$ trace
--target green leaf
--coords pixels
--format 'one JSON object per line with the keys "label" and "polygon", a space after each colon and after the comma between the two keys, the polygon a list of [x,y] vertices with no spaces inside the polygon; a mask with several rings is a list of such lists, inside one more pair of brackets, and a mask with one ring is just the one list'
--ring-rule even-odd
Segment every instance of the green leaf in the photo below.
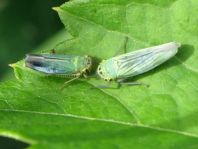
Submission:
{"label": "green leaf", "polygon": [[58,52],[66,54],[90,55],[100,60],[111,57],[120,52],[121,52],[125,37],[129,37],[128,51],[173,41],[181,42],[182,46],[179,50],[179,52],[174,58],[157,68],[149,72],[131,79],[150,84],[149,88],[142,86],[129,86],[118,89],[100,89],[96,86],[105,83],[101,80],[97,79],[81,79],[70,84],[64,90],[60,90],[60,88],[66,80],[62,78],[50,77],[46,77],[25,67],[23,60],[13,65],[18,80],[3,83],[0,87],[0,134],[22,140],[31,144],[31,149],[50,148],[88,148],[130,148],[134,147],[138,149],[155,148],[163,149],[172,148],[198,148],[198,120],[197,116],[198,110],[198,92],[197,88],[198,78],[198,69],[196,61],[198,56],[198,42],[198,0],[175,0],[171,1],[141,0],[73,0],[56,9],[67,29],[67,35],[61,36],[59,40],[50,40],[50,47],[45,47],[44,51],[49,49],[59,41],[69,39],[62,44],[57,46]]}

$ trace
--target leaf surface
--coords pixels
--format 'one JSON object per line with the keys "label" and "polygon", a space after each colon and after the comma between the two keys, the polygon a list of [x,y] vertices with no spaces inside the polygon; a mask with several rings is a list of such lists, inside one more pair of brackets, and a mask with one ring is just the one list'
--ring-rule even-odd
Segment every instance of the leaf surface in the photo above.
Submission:
{"label": "leaf surface", "polygon": [[60,7],[56,8],[67,30],[67,36],[60,36],[60,41],[70,38],[60,45],[56,45],[57,41],[50,40],[49,50],[55,44],[58,53],[82,55],[90,55],[99,60],[108,58],[123,52],[123,46],[126,35],[129,39],[127,46],[127,51],[131,51],[172,41],[180,42],[182,46],[176,56],[164,64],[149,72],[131,79],[149,84],[149,88],[142,86],[124,86],[119,89],[101,89],[96,87],[104,83],[104,81],[95,78],[89,79],[81,79],[72,83],[63,90],[59,89],[66,80],[62,78],[50,77],[46,77],[38,73],[24,67],[24,62],[21,61],[14,65],[16,75],[18,79],[17,81],[3,83],[0,87],[0,114],[2,119],[0,122],[0,134],[13,137],[33,144],[30,148],[62,148],[66,146],[69,148],[92,148],[97,146],[99,148],[129,148],[134,147],[140,149],[156,147],[160,149],[167,148],[198,148],[198,120],[197,116],[198,110],[198,92],[197,88],[198,78],[197,72],[198,43],[198,15],[198,2],[194,0],[157,1],[153,0],[149,1],[145,0],[140,1],[136,0],[74,0],[64,4]]}

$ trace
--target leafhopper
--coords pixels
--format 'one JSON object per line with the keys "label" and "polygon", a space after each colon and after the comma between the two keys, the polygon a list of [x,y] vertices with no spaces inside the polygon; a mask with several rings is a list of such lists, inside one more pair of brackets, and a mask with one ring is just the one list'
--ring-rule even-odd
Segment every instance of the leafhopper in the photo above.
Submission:
{"label": "leafhopper", "polygon": [[25,60],[25,66],[29,68],[49,76],[56,76],[69,77],[73,77],[73,78],[65,83],[66,84],[72,81],[81,77],[87,77],[87,72],[88,74],[91,70],[92,66],[92,58],[89,56],[82,56],[72,55],[52,54],[27,54]]}
{"label": "leafhopper", "polygon": [[114,80],[122,84],[139,84],[136,82],[126,82],[124,83],[125,80],[129,78],[146,72],[153,69],[171,58],[177,53],[179,46],[180,48],[180,43],[175,42],[172,42],[168,43],[156,46],[138,50],[127,53],[104,60],[100,63],[97,69],[97,72],[98,76],[107,81],[111,81]]}

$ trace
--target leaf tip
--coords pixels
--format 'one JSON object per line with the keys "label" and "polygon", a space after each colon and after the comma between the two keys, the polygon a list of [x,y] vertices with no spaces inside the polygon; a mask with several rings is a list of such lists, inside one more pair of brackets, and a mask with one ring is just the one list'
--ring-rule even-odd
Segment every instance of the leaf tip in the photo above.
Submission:
{"label": "leaf tip", "polygon": [[57,11],[57,12],[61,10],[60,7],[52,7],[53,10]]}
{"label": "leaf tip", "polygon": [[13,64],[9,64],[9,66],[13,68],[17,66],[16,65],[15,63]]}

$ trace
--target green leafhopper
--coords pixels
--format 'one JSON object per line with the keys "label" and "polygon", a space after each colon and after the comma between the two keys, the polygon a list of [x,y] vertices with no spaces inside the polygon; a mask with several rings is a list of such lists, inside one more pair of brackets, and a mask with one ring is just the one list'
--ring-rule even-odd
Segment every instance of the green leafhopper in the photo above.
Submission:
{"label": "green leafhopper", "polygon": [[66,83],[70,82],[82,76],[86,77],[88,72],[92,71],[91,70],[92,64],[92,58],[89,56],[82,56],[72,55],[52,54],[37,54],[39,55],[31,54],[27,54],[25,60],[25,66],[32,69],[42,73],[46,75],[57,76],[69,77],[73,77],[75,78],[67,82]]}
{"label": "green leafhopper", "polygon": [[181,43],[171,42],[169,43],[143,49],[131,52],[117,56],[102,61],[99,65],[97,69],[97,74],[103,79],[107,81],[115,80],[119,83],[120,81],[120,83],[127,79],[127,78],[135,76],[141,74],[150,70],[158,66],[168,60],[176,54]]}

